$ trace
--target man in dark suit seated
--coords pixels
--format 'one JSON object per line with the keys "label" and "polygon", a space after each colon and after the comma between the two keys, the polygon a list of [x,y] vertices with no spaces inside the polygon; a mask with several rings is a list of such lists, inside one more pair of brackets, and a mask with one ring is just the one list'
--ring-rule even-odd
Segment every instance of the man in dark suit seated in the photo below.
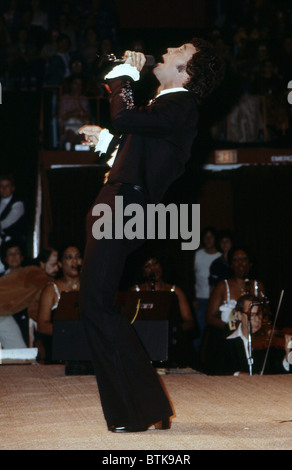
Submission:
{"label": "man in dark suit seated", "polygon": [[252,359],[251,368],[251,374],[258,374],[262,371],[266,374],[282,374],[290,371],[289,354],[290,352],[289,343],[292,337],[287,334],[283,339],[283,347],[279,348],[275,348],[272,341],[265,363],[266,352],[269,345],[270,335],[272,332],[272,325],[266,324],[263,320],[262,306],[260,301],[257,297],[248,294],[239,298],[235,310],[235,315],[239,323],[235,331],[226,338],[226,346],[224,358],[225,364],[224,368],[226,375],[230,374],[250,373],[249,359]]}
{"label": "man in dark suit seated", "polygon": [[[117,203],[116,196],[123,196],[123,206],[140,207],[143,214],[138,223],[139,229],[145,222],[148,204],[156,204],[161,200],[171,183],[183,173],[186,163],[190,158],[192,145],[197,133],[198,105],[220,82],[221,67],[212,47],[203,40],[196,39],[179,47],[169,48],[155,68],[154,73],[160,84],[156,98],[144,108],[135,106],[133,95],[133,81],[140,79],[140,73],[147,59],[142,52],[126,51],[124,55],[125,63],[115,67],[106,77],[110,93],[111,117],[118,149],[106,184],[102,188],[87,219],[87,243],[81,276],[80,297],[80,314],[84,323],[99,388],[101,401],[108,428],[113,432],[134,432],[147,430],[150,426],[159,422],[160,427],[169,428],[169,419],[174,413],[156,373],[128,321],[114,305],[115,294],[118,290],[127,257],[145,242],[145,238],[128,237],[125,230],[129,216],[124,220]],[[97,126],[85,126],[78,131],[84,134],[86,143],[94,146],[106,141],[105,152],[113,137]],[[109,217],[113,237],[101,236],[96,229],[97,212],[106,206],[110,208],[113,218]]]}

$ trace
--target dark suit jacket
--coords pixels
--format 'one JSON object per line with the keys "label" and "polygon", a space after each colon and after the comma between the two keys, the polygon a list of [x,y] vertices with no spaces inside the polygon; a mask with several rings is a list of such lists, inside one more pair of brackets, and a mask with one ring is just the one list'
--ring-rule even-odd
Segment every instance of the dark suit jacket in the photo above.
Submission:
{"label": "dark suit jacket", "polygon": [[111,92],[111,114],[112,124],[117,134],[121,135],[118,153],[108,179],[109,183],[121,182],[139,185],[144,189],[151,202],[157,202],[161,200],[164,194],[173,181],[177,179],[184,171],[186,162],[190,159],[192,143],[197,134],[198,110],[194,96],[189,91],[181,91],[170,93],[160,96],[150,104],[144,107],[135,107],[133,99],[132,80],[128,77],[122,77],[117,79],[112,79],[108,81]]}

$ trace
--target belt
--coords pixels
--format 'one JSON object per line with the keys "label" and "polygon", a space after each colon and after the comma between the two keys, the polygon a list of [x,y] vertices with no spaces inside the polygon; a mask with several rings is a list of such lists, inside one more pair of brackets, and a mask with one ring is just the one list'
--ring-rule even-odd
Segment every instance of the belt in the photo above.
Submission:
{"label": "belt", "polygon": [[145,190],[140,186],[135,184],[122,182],[109,182],[106,184],[109,184],[118,185],[119,187],[124,185],[129,187],[145,195]]}
{"label": "belt", "polygon": [[142,187],[141,187],[138,185],[129,185],[132,186],[133,189],[140,192],[144,194],[145,192]]}

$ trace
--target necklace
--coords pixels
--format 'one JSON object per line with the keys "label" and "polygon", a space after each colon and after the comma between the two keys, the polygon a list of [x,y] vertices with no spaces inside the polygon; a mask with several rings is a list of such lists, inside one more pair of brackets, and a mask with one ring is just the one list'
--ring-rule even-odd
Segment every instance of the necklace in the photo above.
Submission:
{"label": "necklace", "polygon": [[241,292],[241,295],[245,295],[247,293],[246,290],[246,281],[243,288],[241,284],[240,286],[239,283],[235,281],[235,283],[238,289],[239,288]]}
{"label": "necklace", "polygon": [[77,280],[76,282],[73,282],[67,281],[67,284],[70,289],[74,290],[78,289],[78,284]]}

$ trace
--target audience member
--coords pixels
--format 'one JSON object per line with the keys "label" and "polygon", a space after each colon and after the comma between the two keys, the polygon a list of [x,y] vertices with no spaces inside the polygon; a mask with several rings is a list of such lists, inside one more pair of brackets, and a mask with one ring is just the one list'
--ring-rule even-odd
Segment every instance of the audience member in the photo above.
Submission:
{"label": "audience member", "polygon": [[34,265],[26,266],[19,270],[15,270],[0,278],[0,316],[7,316],[12,315],[27,308],[29,313],[30,318],[36,320],[38,304],[41,291],[51,278],[55,277],[59,269],[57,261],[57,251],[53,249],[42,250],[38,258],[34,261]]}
{"label": "audience member", "polygon": [[58,270],[56,250],[51,249],[42,252],[36,266],[29,266],[14,270],[0,278],[0,341],[3,348],[8,349],[13,349],[26,348],[27,344],[23,338],[29,336],[29,331],[23,335],[14,315],[27,310],[29,317],[33,319],[35,316],[42,288],[47,284],[51,276],[55,276]]}
{"label": "audience member", "polygon": [[72,76],[69,86],[69,93],[62,95],[61,102],[61,116],[63,127],[64,138],[65,142],[69,142],[75,144],[80,142],[80,136],[77,129],[86,124],[90,124],[90,111],[89,100],[83,93],[83,80],[82,76]]}
{"label": "audience member", "polygon": [[[70,43],[72,50],[76,50],[76,30],[74,26],[74,21],[73,23],[72,18],[68,13],[68,11],[64,10],[66,11],[61,11],[58,16],[56,23],[56,28],[60,33],[60,34],[68,37],[70,41]],[[63,7],[64,9],[64,4]]]}
{"label": "audience member", "polygon": [[262,63],[259,68],[257,75],[255,76],[254,85],[254,92],[259,95],[264,96],[272,94],[278,94],[283,92],[283,80],[280,78],[277,65],[270,59],[266,58]]}
{"label": "audience member", "polygon": [[[4,274],[6,275],[10,272],[15,272],[23,268],[25,257],[25,251],[23,246],[19,243],[11,239],[11,240],[1,245],[1,259],[5,268]],[[29,321],[27,309],[25,309],[13,315],[13,317],[17,323],[21,331],[22,336],[27,346],[29,345]]]}
{"label": "audience member", "polygon": [[101,95],[101,90],[96,82],[89,76],[84,72],[84,67],[83,60],[78,56],[71,59],[70,64],[70,68],[71,74],[63,80],[62,85],[62,94],[69,94],[70,92],[72,80],[74,77],[82,78],[82,83],[84,95],[87,97],[91,97],[95,98]]}
{"label": "audience member", "polygon": [[194,342],[195,355],[199,358],[202,341],[206,327],[206,313],[210,292],[209,279],[210,271],[210,267],[213,261],[221,256],[221,254],[216,247],[216,230],[212,227],[206,227],[201,234],[201,247],[195,252],[194,261],[195,294],[195,299],[193,304],[195,312],[196,325],[198,329],[197,336]]}
{"label": "audience member", "polygon": [[71,43],[69,37],[65,35],[60,34],[56,40],[57,46],[57,53],[50,57],[46,66],[45,75],[45,85],[49,85],[56,86],[61,85],[63,79],[70,75],[70,70],[69,66],[71,58]]}
{"label": "audience member", "polygon": [[[234,309],[239,298],[245,294],[252,294],[258,297],[262,300],[266,298],[264,288],[262,284],[256,280],[249,278],[252,266],[252,261],[251,256],[246,248],[233,247],[229,253],[228,258],[233,274],[231,278],[220,281],[211,293],[206,314],[206,320],[208,327],[206,336],[204,340],[204,345],[202,353],[204,366],[207,373],[213,374],[220,373],[220,369],[221,363],[218,364],[218,352],[222,346],[226,338],[234,330]],[[266,316],[270,313],[266,310]],[[265,322],[269,320],[266,317]]]}
{"label": "audience member", "polygon": [[108,55],[114,53],[113,49],[113,45],[111,39],[109,38],[103,38],[100,44],[100,47],[98,51],[98,60],[95,62],[94,67],[94,72],[98,81],[104,81],[104,77],[108,71],[112,68],[112,64],[109,63],[108,59]]}
{"label": "audience member", "polygon": [[282,42],[282,46],[278,55],[277,54],[278,60],[278,64],[280,76],[281,76],[286,87],[292,76],[292,28],[289,33],[288,32]]}
{"label": "audience member", "polygon": [[48,37],[43,46],[40,53],[40,56],[45,62],[46,65],[51,57],[56,54],[58,49],[57,40],[60,34],[58,30],[54,28],[55,29],[51,29],[48,33]]}
{"label": "audience member", "polygon": [[100,39],[96,29],[88,28],[85,32],[85,36],[80,46],[80,50],[85,62],[86,66],[86,72],[92,75],[94,63],[97,61],[97,54],[99,50],[100,46]]}
{"label": "audience member", "polygon": [[45,64],[40,55],[36,42],[30,42],[27,29],[23,27],[17,30],[17,40],[8,47],[7,54],[7,61],[11,82],[14,88],[25,90],[34,90],[38,87],[42,86],[44,77],[44,72]]}
{"label": "audience member", "polygon": [[233,241],[233,236],[230,230],[226,230],[219,233],[217,238],[218,240],[218,245],[219,249],[222,254],[219,258],[217,258],[211,263],[210,268],[210,274],[209,278],[210,292],[221,280],[225,279],[229,279],[232,275],[232,271],[230,266],[228,262],[228,253],[232,247]]}
{"label": "audience member", "polygon": [[0,244],[9,240],[12,238],[21,242],[25,242],[26,240],[25,212],[24,201],[20,200],[15,191],[15,184],[13,176],[10,174],[4,174],[0,176]]}
{"label": "audience member", "polygon": [[[64,77],[69,75],[69,66],[68,45],[60,38],[66,36],[70,44],[70,52],[76,51],[80,57],[84,51],[84,60],[90,68],[85,70],[94,79],[103,80],[105,68],[109,67],[102,56],[109,53],[123,49],[116,35],[118,20],[114,5],[110,2],[101,3],[95,0],[84,5],[77,1],[69,0],[62,2],[45,5],[38,0],[32,0],[20,7],[15,0],[11,0],[0,8],[3,20],[2,34],[4,47],[0,59],[0,78],[6,88],[35,89],[42,83],[49,85],[58,86]],[[227,5],[214,12],[213,30],[209,36],[226,65],[226,72],[232,85],[240,83],[242,98],[229,116],[230,107],[223,101],[217,103],[216,116],[212,123],[214,137],[226,140],[240,143],[273,139],[288,133],[287,123],[280,122],[281,129],[274,133],[263,133],[261,102],[255,95],[262,87],[278,86],[276,78],[281,78],[280,93],[285,93],[288,83],[291,79],[291,52],[292,36],[291,13],[287,4],[272,7],[269,1],[263,1],[264,8],[258,8],[257,2],[253,5],[249,2],[248,7],[241,5],[233,11]],[[257,75],[265,59],[267,68],[278,68],[278,77],[263,79]],[[11,55],[15,49],[15,39],[18,35],[25,40],[19,43],[18,54],[22,53],[15,62]],[[55,40],[46,45],[47,38],[58,31],[60,41],[57,52]],[[141,36],[142,47],[136,40],[138,50],[144,49],[143,41],[145,38]],[[154,44],[154,54],[160,54],[158,46]],[[99,49],[100,61],[96,60],[95,55]],[[228,121],[228,127],[224,126],[224,116]],[[241,128],[238,122],[240,118],[244,124]],[[145,66],[142,74],[147,75]],[[43,68],[46,62],[46,74]]]}
{"label": "audience member", "polygon": [[[11,239],[1,245],[1,260],[5,269],[3,274],[7,274],[12,271],[19,269],[23,266],[23,262],[25,258],[25,252],[23,246],[17,241]],[[1,277],[1,272],[0,275]]]}
{"label": "audience member", "polygon": [[48,30],[49,27],[48,16],[47,12],[41,8],[40,0],[31,0],[32,17],[31,24],[35,26],[37,26],[44,29],[44,30]]}

